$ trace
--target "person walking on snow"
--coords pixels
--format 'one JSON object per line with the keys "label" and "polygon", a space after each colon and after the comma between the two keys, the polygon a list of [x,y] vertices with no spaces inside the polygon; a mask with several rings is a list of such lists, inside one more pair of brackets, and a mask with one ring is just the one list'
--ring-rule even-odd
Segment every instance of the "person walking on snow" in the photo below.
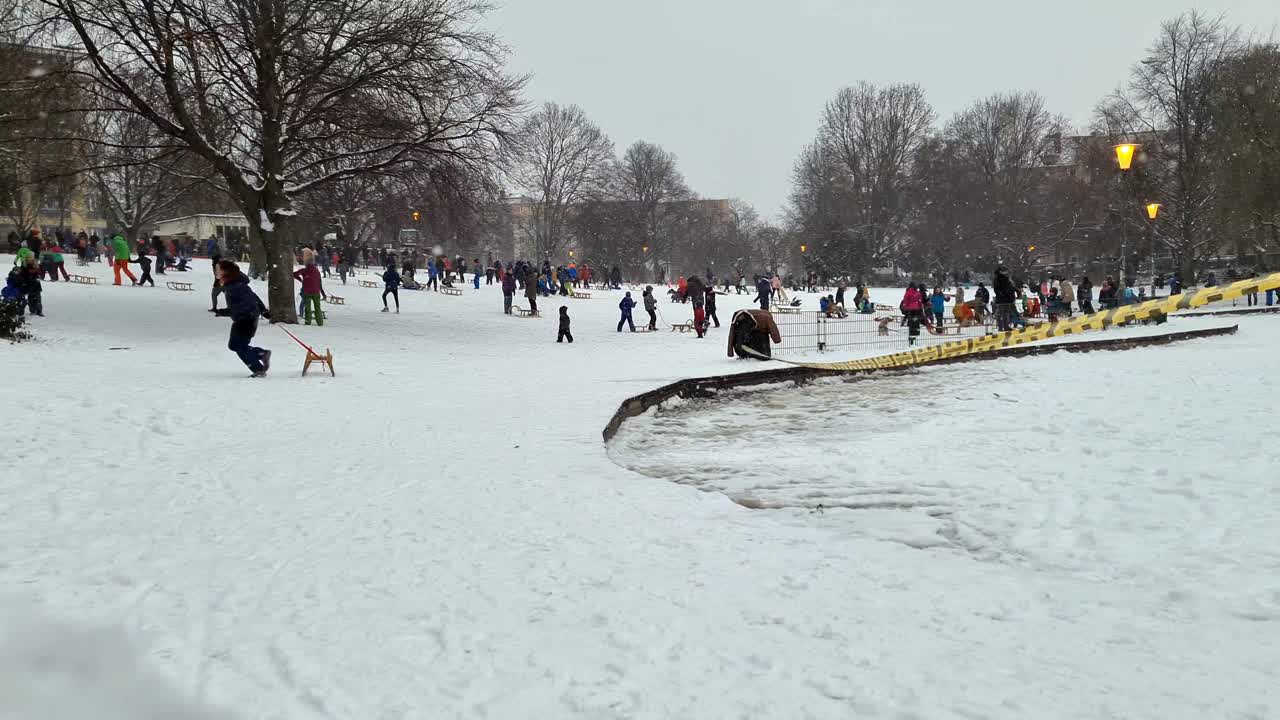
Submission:
{"label": "person walking on snow", "polygon": [[294,273],[294,277],[301,283],[301,290],[305,325],[311,325],[314,314],[317,326],[324,326],[324,317],[321,307],[321,298],[327,296],[322,285],[322,277],[314,258],[314,254],[304,248],[303,257],[305,266]]}
{"label": "person walking on snow", "polygon": [[516,280],[514,274],[510,273],[505,273],[502,278],[501,285],[503,296],[504,314],[511,315],[513,298],[516,288]]}
{"label": "person walking on snow", "polygon": [[697,337],[702,338],[705,334],[705,312],[706,286],[701,277],[695,274],[687,280],[685,290],[693,305],[694,327]]}
{"label": "person walking on snow", "polygon": [[642,299],[644,308],[649,316],[649,323],[648,327],[650,331],[655,331],[657,322],[656,313],[657,302],[653,294],[653,286],[647,286],[643,292]]}
{"label": "person walking on snow", "polygon": [[394,265],[388,265],[386,272],[382,276],[385,286],[384,292],[382,296],[382,300],[384,305],[382,312],[389,312],[387,297],[388,294],[392,295],[395,301],[396,308],[395,312],[399,315],[400,309],[398,295],[398,289],[401,283],[401,277],[396,271]]}
{"label": "person walking on snow", "polygon": [[900,305],[901,310],[908,325],[909,345],[914,345],[919,334],[921,322],[923,321],[923,298],[920,290],[914,284],[909,284]]}
{"label": "person walking on snow", "polygon": [[756,287],[758,295],[752,302],[759,302],[761,310],[768,311],[769,309],[771,292],[772,292],[770,280],[762,275],[757,280]]}
{"label": "person walking on snow", "polygon": [[241,272],[236,263],[228,260],[220,260],[217,266],[217,276],[223,288],[227,307],[216,312],[219,317],[230,317],[232,321],[227,347],[238,356],[250,370],[253,377],[264,377],[269,370],[271,351],[251,346],[250,342],[256,333],[259,317],[271,318],[269,312],[260,299],[249,286],[249,278]]}
{"label": "person walking on snow", "polygon": [[1074,289],[1069,280],[1065,279],[1060,280],[1059,289],[1059,296],[1062,308],[1068,318],[1072,317],[1073,309],[1073,305],[1076,299]]}
{"label": "person walking on snow", "polygon": [[631,292],[627,291],[624,297],[619,304],[619,308],[621,311],[621,317],[617,326],[617,332],[621,333],[624,324],[629,326],[631,332],[636,332],[636,328],[632,317],[632,313],[635,303],[631,296]]}
{"label": "person walking on snow", "polygon": [[142,286],[149,282],[154,288],[154,281],[150,273],[152,264],[152,260],[148,257],[145,245],[140,245],[138,251],[138,259],[132,262],[139,265],[141,270],[141,277],[137,282],[137,286]]}
{"label": "person walking on snow", "polygon": [[566,340],[571,344],[574,342],[570,329],[570,319],[567,306],[562,305],[559,309],[559,326],[556,343],[560,343]]}
{"label": "person walking on snow", "polygon": [[537,303],[539,274],[531,265],[526,271],[524,282],[525,295],[530,306],[530,312],[534,315],[538,315]]}
{"label": "person walking on snow", "polygon": [[478,258],[473,259],[472,266],[474,274],[473,281],[473,286],[477,291],[480,287],[480,280],[484,270]]}
{"label": "person walking on snow", "polygon": [[131,254],[128,243],[122,235],[117,234],[112,239],[114,281],[113,285],[118,286],[122,285],[121,276],[122,271],[130,279],[133,284],[137,285],[137,279],[128,268]]}

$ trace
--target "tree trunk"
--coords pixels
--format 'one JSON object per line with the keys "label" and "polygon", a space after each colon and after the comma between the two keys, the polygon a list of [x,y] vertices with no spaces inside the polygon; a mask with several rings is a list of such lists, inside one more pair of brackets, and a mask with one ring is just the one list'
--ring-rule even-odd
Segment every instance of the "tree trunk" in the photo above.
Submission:
{"label": "tree trunk", "polygon": [[273,323],[297,324],[297,309],[294,290],[294,257],[277,225],[270,233],[262,229],[259,214],[255,211],[252,217],[247,217],[253,269],[267,277],[267,291],[264,300],[270,309]]}

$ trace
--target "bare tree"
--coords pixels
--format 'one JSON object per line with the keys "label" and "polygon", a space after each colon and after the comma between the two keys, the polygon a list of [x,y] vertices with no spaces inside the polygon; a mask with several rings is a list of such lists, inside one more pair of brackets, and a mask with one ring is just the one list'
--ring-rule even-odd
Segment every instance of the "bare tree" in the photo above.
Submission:
{"label": "bare tree", "polygon": [[530,242],[538,259],[555,256],[570,242],[569,219],[575,205],[602,187],[613,152],[613,142],[575,105],[563,107],[554,103],[547,103],[528,118],[509,146],[508,172],[516,187],[533,199],[532,210],[520,230]]}
{"label": "bare tree", "polygon": [[683,215],[677,201],[689,200],[693,196],[677,166],[676,156],[656,145],[643,141],[637,141],[627,149],[622,158],[615,163],[610,177],[609,194],[619,204],[617,208],[620,226],[627,235],[634,250],[639,250],[642,261],[647,265],[652,263],[656,273],[669,261],[668,255],[673,248],[672,234],[675,224]]}
{"label": "bare tree", "polygon": [[1189,279],[1198,264],[1218,249],[1223,240],[1214,212],[1219,195],[1214,179],[1216,113],[1220,69],[1242,48],[1238,32],[1227,26],[1222,18],[1192,12],[1162,23],[1159,36],[1142,61],[1133,67],[1127,90],[1117,92],[1098,107],[1099,128],[1113,140],[1141,141],[1143,150],[1137,170],[1151,197],[1132,199],[1133,209],[1125,217],[1137,217],[1137,203],[1147,200],[1164,204],[1157,238]]}
{"label": "bare tree", "polygon": [[1267,266],[1266,254],[1280,252],[1280,82],[1280,44],[1269,42],[1253,46],[1223,63],[1218,76],[1219,88],[1214,121],[1216,128],[1213,154],[1221,220],[1224,227],[1237,241],[1237,255],[1255,255],[1258,265]]}
{"label": "bare tree", "polygon": [[1072,181],[1070,174],[1050,167],[1062,153],[1062,142],[1068,123],[1046,110],[1044,99],[1036,92],[999,93],[978,101],[955,116],[948,124],[944,136],[955,156],[969,211],[959,221],[969,254],[993,257],[1010,265],[1018,278],[1026,274],[1037,258],[1079,238],[1092,218],[1082,219],[1079,207],[1065,206],[1060,200]]}
{"label": "bare tree", "polygon": [[[486,6],[470,0],[40,0],[73,35],[99,91],[97,109],[137,114],[153,124],[167,139],[206,161],[249,222],[251,242],[268,258],[272,317],[295,323],[291,251],[282,228],[296,214],[295,197],[310,190],[351,177],[409,167],[444,156],[463,162],[488,159],[493,142],[506,132],[523,80],[506,76],[501,67],[505,50],[476,23]],[[149,89],[163,89],[158,100]]]}
{"label": "bare tree", "polygon": [[849,272],[875,264],[898,253],[908,236],[907,219],[910,213],[904,198],[911,183],[914,157],[927,138],[935,116],[918,85],[900,84],[881,87],[863,83],[842,89],[825,108],[817,138],[796,164],[792,217],[806,242],[815,247],[814,261],[828,264],[830,271]]}

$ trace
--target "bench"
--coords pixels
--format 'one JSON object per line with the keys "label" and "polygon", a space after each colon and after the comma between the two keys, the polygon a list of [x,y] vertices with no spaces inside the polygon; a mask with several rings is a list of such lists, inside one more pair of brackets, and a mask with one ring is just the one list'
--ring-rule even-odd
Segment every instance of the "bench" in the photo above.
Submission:
{"label": "bench", "polygon": [[801,311],[800,307],[785,305],[771,307],[771,312],[781,314],[797,314]]}
{"label": "bench", "polygon": [[365,280],[358,280],[359,286],[368,288],[372,288],[376,289],[380,287],[379,283],[373,281]]}
{"label": "bench", "polygon": [[193,291],[192,283],[186,282],[167,281],[165,284],[168,289],[175,291]]}
{"label": "bench", "polygon": [[71,282],[79,284],[98,284],[97,277],[72,274],[69,278]]}
{"label": "bench", "polygon": [[345,305],[345,299],[342,297],[330,294],[325,297],[325,302],[335,305]]}
{"label": "bench", "polygon": [[513,309],[519,317],[538,317],[539,314],[527,308],[522,307],[518,305],[512,305]]}
{"label": "bench", "polygon": [[673,324],[670,331],[674,332],[678,332],[682,333],[691,332],[694,330],[694,325],[692,321]]}

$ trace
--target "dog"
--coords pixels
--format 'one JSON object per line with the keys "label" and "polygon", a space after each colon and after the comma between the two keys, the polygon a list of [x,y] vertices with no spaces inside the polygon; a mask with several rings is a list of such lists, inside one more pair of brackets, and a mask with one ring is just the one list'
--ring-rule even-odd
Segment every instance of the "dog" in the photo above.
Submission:
{"label": "dog", "polygon": [[889,336],[890,332],[889,325],[894,319],[891,317],[883,317],[875,319],[878,324],[878,336]]}

